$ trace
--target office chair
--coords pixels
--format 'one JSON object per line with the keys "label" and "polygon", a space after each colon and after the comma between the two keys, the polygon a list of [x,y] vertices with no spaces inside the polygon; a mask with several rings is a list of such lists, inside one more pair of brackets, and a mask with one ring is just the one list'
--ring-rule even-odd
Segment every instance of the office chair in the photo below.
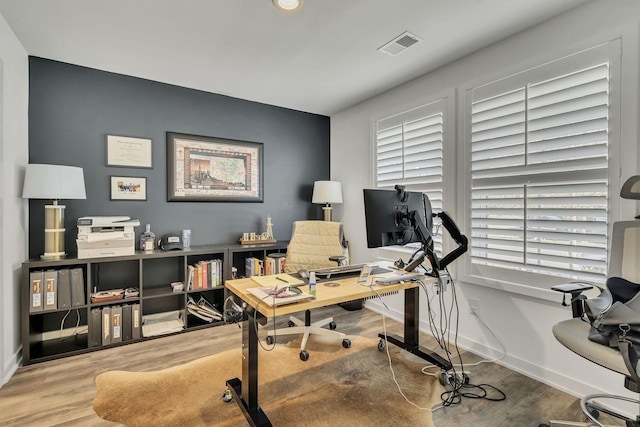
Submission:
{"label": "office chair", "polygon": [[[296,221],[293,225],[292,236],[288,246],[285,261],[285,273],[296,273],[301,270],[313,270],[342,265],[348,264],[348,247],[344,236],[342,223],[327,221]],[[286,335],[303,334],[300,352],[300,360],[307,361],[310,353],[305,349],[309,335],[314,334],[318,335],[338,337],[342,339],[342,345],[346,348],[350,347],[350,342],[343,333],[335,331],[336,325],[332,317],[311,323],[311,315],[310,310],[306,310],[304,320],[291,316],[289,320],[289,328],[270,330],[267,334],[267,343],[272,344],[276,335]],[[325,325],[329,325],[329,329],[324,329]]]}
{"label": "office chair", "polygon": [[[624,376],[624,387],[636,393],[640,393],[640,384],[632,379],[619,350],[588,340],[590,324],[581,318],[584,312],[583,300],[580,296],[582,290],[561,290],[565,292],[571,294],[573,318],[561,322],[553,326],[552,330],[556,339],[568,349],[590,361],[620,374]],[[637,264],[640,259],[640,221],[623,221],[614,223],[608,277],[620,277],[635,283],[640,283],[640,269]],[[605,427],[602,423],[597,420],[599,413],[604,413],[625,421],[627,427],[640,427],[640,414],[633,419],[628,418],[622,414],[617,413],[600,404],[597,400],[611,399],[640,404],[640,400],[622,396],[603,394],[593,394],[582,398],[580,404],[583,412],[589,421],[588,423],[581,423],[553,420],[548,424],[541,424],[540,427],[596,426]],[[636,176],[629,179],[620,193],[623,198],[640,199],[640,176]],[[635,192],[628,191],[631,187],[636,188]]]}

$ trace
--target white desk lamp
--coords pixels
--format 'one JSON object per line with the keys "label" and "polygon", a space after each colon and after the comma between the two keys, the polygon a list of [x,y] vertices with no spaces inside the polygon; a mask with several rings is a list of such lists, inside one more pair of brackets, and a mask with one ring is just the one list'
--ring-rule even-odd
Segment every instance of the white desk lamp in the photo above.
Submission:
{"label": "white desk lamp", "polygon": [[86,199],[83,169],[79,167],[43,164],[28,164],[26,170],[22,198],[33,199],[45,199],[52,200],[52,204],[45,205],[44,239],[45,243],[45,252],[40,258],[50,260],[63,258],[66,256],[65,247],[64,205],[58,205],[58,199]]}
{"label": "white desk lamp", "polygon": [[324,218],[325,221],[332,221],[332,210],[331,203],[343,203],[341,183],[336,181],[316,181],[314,184],[312,203],[317,204],[326,204],[323,206]]}

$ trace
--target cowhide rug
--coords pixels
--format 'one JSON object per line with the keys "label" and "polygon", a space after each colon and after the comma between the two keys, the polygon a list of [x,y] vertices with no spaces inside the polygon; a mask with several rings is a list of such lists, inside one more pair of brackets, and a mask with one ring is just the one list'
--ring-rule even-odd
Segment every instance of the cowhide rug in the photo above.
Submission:
{"label": "cowhide rug", "polygon": [[[390,370],[386,349],[380,353],[377,348],[378,340],[358,337],[352,340],[352,347],[344,350],[337,341],[315,336],[308,344],[309,360],[304,362],[299,359],[298,341],[276,345],[272,351],[259,350],[259,403],[274,426],[433,426],[430,408],[439,403],[439,395],[444,390],[435,378],[421,373],[424,362],[392,345],[388,346],[396,378],[407,398],[420,408],[407,402],[397,389]],[[93,403],[94,410],[101,418],[131,426],[246,426],[247,422],[236,402],[224,402],[221,397],[226,389],[225,380],[236,377],[241,378],[241,350],[237,349],[206,357],[161,371],[149,372],[109,371],[96,376],[97,393]]]}

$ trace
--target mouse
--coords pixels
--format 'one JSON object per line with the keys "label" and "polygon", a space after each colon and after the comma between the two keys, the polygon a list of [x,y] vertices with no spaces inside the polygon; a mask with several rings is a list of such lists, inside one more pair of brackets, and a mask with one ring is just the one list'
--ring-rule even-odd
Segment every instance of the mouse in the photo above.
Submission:
{"label": "mouse", "polygon": [[302,279],[308,279],[309,277],[309,271],[304,269],[299,269],[297,273]]}

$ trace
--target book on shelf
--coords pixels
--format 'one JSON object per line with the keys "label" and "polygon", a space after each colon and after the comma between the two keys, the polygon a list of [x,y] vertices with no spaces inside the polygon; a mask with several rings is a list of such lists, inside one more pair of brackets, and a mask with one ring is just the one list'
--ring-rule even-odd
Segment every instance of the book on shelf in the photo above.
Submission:
{"label": "book on shelf", "polygon": [[220,259],[213,259],[209,261],[210,279],[210,287],[214,287],[219,286],[222,284],[221,270],[222,262]]}
{"label": "book on shelf", "polygon": [[194,281],[195,269],[193,265],[188,265],[187,270],[187,290],[193,290],[194,288]]}
{"label": "book on shelf", "polygon": [[137,303],[132,305],[131,321],[132,325],[132,339],[137,339],[141,338],[141,316],[140,305],[141,304]]}
{"label": "book on shelf", "polygon": [[122,305],[116,305],[111,307],[111,342],[114,343],[122,342]]}
{"label": "book on shelf", "polygon": [[102,346],[106,345],[111,344],[111,307],[107,306],[102,308]]}
{"label": "book on shelf", "polygon": [[264,261],[264,275],[266,276],[275,274],[276,271],[275,267],[276,265],[273,259],[269,257],[266,257]]}
{"label": "book on shelf", "polygon": [[247,277],[256,276],[260,276],[264,274],[264,265],[263,261],[255,257],[248,257],[245,261],[245,276]]}
{"label": "book on shelf", "polygon": [[83,270],[82,268],[74,268],[70,270],[71,295],[72,301],[72,306],[75,307],[81,306],[86,304],[85,291],[85,286]]}
{"label": "book on shelf", "polygon": [[36,312],[43,311],[44,307],[44,303],[43,298],[44,293],[43,289],[44,273],[43,271],[32,271],[30,274],[30,313]]}
{"label": "book on shelf", "polygon": [[284,269],[286,254],[282,253],[272,253],[267,255],[265,259],[265,275],[270,274],[277,274],[284,273]]}
{"label": "book on shelf", "polygon": [[201,289],[207,289],[209,286],[209,276],[208,267],[209,263],[206,261],[200,261],[202,272]]}
{"label": "book on shelf", "polygon": [[66,309],[71,308],[71,287],[70,270],[66,268],[58,270],[58,309]]}
{"label": "book on shelf", "polygon": [[202,289],[202,263],[200,262],[199,261],[196,265],[196,273],[197,271],[196,278],[196,284],[195,289]]}
{"label": "book on shelf", "polygon": [[90,312],[90,320],[88,326],[89,330],[88,347],[98,347],[102,345],[102,308],[92,308]]}
{"label": "book on shelf", "polygon": [[122,305],[122,341],[128,341],[132,339],[133,328],[132,323],[132,305],[128,304]]}
{"label": "book on shelf", "polygon": [[187,270],[187,290],[209,289],[218,286],[222,285],[222,260],[218,259],[212,259],[210,260],[201,260],[192,265],[188,265]]}
{"label": "book on shelf", "polygon": [[57,288],[57,282],[58,274],[56,270],[46,270],[44,274],[44,310],[53,310],[57,309],[57,297],[58,293]]}

